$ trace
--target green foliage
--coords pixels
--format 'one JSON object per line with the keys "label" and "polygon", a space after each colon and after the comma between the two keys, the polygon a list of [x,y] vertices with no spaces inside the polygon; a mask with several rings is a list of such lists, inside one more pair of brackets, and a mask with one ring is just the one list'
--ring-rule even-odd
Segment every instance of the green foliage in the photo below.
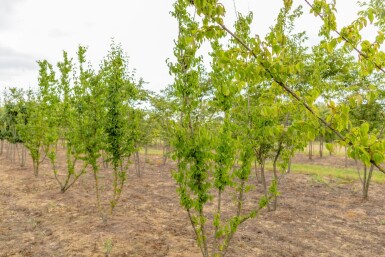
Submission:
{"label": "green foliage", "polygon": [[[99,71],[95,72],[86,60],[87,48],[79,46],[77,54],[77,63],[64,52],[62,61],[57,63],[59,78],[57,80],[54,68],[47,60],[39,61],[39,92],[11,90],[1,117],[0,127],[2,139],[6,139],[12,142],[16,140],[24,142],[25,146],[30,150],[36,176],[41,162],[47,157],[51,164],[54,175],[63,193],[67,190],[87,171],[87,167],[91,167],[94,174],[98,207],[105,222],[107,213],[101,202],[99,178],[101,152],[105,154],[107,162],[112,164],[113,171],[112,186],[113,192],[109,202],[110,214],[118,202],[124,185],[131,154],[137,150],[138,142],[144,139],[139,123],[143,120],[142,112],[136,105],[140,101],[146,99],[146,94],[141,87],[143,81],[135,81],[133,72],[128,71],[128,59],[124,54],[121,47],[112,43],[110,52],[103,61]],[[58,151],[61,147],[65,149],[65,176],[62,180],[63,170],[58,168],[63,166],[59,164]]]}
{"label": "green foliage", "polygon": [[[377,71],[383,72],[383,53],[380,49],[384,39],[381,29],[375,42],[362,40],[361,31],[369,22],[373,23],[383,17],[371,7],[382,5],[377,1],[370,1],[370,8],[345,28],[337,30],[335,1],[317,0],[310,4],[312,13],[324,21],[319,34],[322,40],[310,50],[302,46],[306,39],[305,33],[294,33],[294,21],[303,14],[301,6],[293,7],[293,1],[284,1],[274,26],[265,38],[251,36],[252,12],[245,16],[239,13],[232,32],[224,23],[225,7],[217,1],[186,1],[180,0],[175,2],[173,15],[178,20],[179,34],[174,51],[177,63],[169,64],[170,72],[176,78],[171,92],[176,102],[175,130],[173,143],[178,169],[174,176],[178,183],[182,206],[188,210],[203,255],[208,256],[204,227],[207,219],[202,212],[204,205],[216,197],[220,199],[226,188],[233,188],[239,193],[237,203],[238,210],[242,210],[242,198],[250,172],[251,152],[254,152],[262,171],[267,159],[273,159],[274,179],[269,188],[264,182],[265,195],[260,201],[260,209],[269,205],[269,199],[279,196],[277,166],[283,171],[295,150],[303,148],[307,142],[321,136],[325,138],[328,150],[333,151],[333,140],[348,147],[349,155],[362,161],[367,165],[374,165],[384,172],[380,165],[384,158],[382,130],[366,118],[352,118],[361,112],[374,117],[369,120],[379,120],[375,113],[382,115],[382,107],[375,107],[381,100],[380,82],[365,88],[360,86],[375,77]],[[230,240],[241,220],[240,211],[226,222],[222,220],[220,200],[218,200],[217,210],[213,215],[215,234],[213,255],[221,256],[225,254]],[[204,40],[211,42],[211,69],[207,91],[204,72],[201,67],[202,57],[196,55]],[[210,107],[207,118],[202,121],[200,114],[203,101]],[[358,63],[351,55],[352,50],[358,52],[360,56]],[[189,12],[189,5],[194,5],[197,17]],[[215,188],[218,192],[217,197],[213,194],[206,188]],[[206,136],[207,131],[216,131],[210,138]],[[240,168],[235,168],[233,163],[238,163]],[[197,212],[196,216],[191,214],[193,210]],[[324,99],[326,104],[319,104]],[[212,130],[209,125],[216,125]],[[337,32],[335,37],[331,32]]]}
{"label": "green foliage", "polygon": [[120,197],[126,177],[127,167],[124,163],[124,158],[129,158],[136,149],[137,134],[138,128],[138,122],[137,113],[133,106],[134,101],[138,99],[140,83],[137,85],[133,79],[133,74],[128,73],[128,61],[121,47],[112,43],[110,52],[104,60],[101,69],[101,79],[106,88],[104,104],[107,112],[105,123],[104,121],[106,136],[106,152],[110,158],[114,172],[113,186],[114,190],[112,199],[110,203],[112,212]]}
{"label": "green foliage", "polygon": [[[245,213],[243,209],[245,194],[251,186],[248,185],[255,151],[261,153],[260,163],[272,156],[276,156],[276,160],[280,159],[280,167],[285,168],[290,157],[303,139],[303,128],[299,129],[297,117],[304,117],[302,112],[290,113],[296,106],[288,101],[276,82],[270,80],[273,73],[283,79],[284,67],[277,63],[271,66],[267,73],[255,69],[250,62],[250,56],[243,51],[243,45],[236,40],[230,40],[227,46],[223,45],[219,39],[225,34],[213,31],[207,32],[209,17],[220,23],[219,15],[221,8],[213,9],[216,14],[209,13],[202,21],[202,27],[187,11],[187,3],[183,1],[176,1],[174,15],[179,21],[179,34],[174,50],[177,63],[169,63],[170,71],[174,76],[174,83],[169,92],[174,102],[176,111],[172,144],[174,148],[174,159],[177,160],[178,168],[174,173],[174,178],[178,184],[178,188],[181,204],[187,211],[196,235],[198,244],[204,256],[209,256],[210,247],[214,256],[224,256],[239,225],[248,219],[256,216],[259,211],[267,206],[270,200],[278,196],[278,178],[275,179],[253,211]],[[272,47],[277,55],[281,55],[286,45],[292,44],[291,50],[295,51],[294,40],[284,36],[284,26],[280,25],[275,26],[282,37],[277,42],[276,31],[272,31],[268,38],[275,41],[273,45],[269,43],[263,51],[263,55],[271,54],[267,47]],[[249,44],[258,43],[249,37],[252,14],[245,16],[240,15],[235,25],[237,36]],[[212,53],[210,53],[212,70],[207,77],[202,68],[202,57],[196,55],[204,40],[211,40]],[[236,212],[229,218],[223,219],[222,194],[233,190],[237,195],[235,203]],[[207,229],[206,223],[209,219],[204,207],[215,200],[217,202],[212,221],[214,228],[212,235]],[[283,10],[279,18],[281,22],[292,22],[301,12],[296,9],[293,14]],[[207,3],[201,6],[199,2],[193,2],[199,13],[205,13],[212,3]],[[207,246],[210,235],[214,238],[213,247]]]}

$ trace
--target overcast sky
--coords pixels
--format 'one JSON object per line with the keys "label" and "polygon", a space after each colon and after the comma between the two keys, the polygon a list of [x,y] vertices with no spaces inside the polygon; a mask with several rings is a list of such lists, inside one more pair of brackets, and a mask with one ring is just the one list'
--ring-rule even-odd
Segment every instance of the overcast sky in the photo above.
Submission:
{"label": "overcast sky", "polygon": [[[148,82],[147,89],[158,91],[172,82],[165,60],[173,57],[173,41],[177,35],[177,23],[169,13],[172,9],[173,0],[34,0],[0,0],[0,91],[6,87],[36,87],[38,72],[37,60],[46,59],[54,65],[61,60],[62,50],[66,50],[74,57],[79,43],[88,47],[88,58],[96,68],[99,64],[101,59],[106,55],[113,37],[117,43],[121,43],[124,50],[130,57],[130,67],[136,69],[137,77],[141,77]],[[253,31],[264,36],[273,23],[278,10],[282,5],[282,0],[273,1],[265,0],[235,0],[237,11],[241,12],[254,11],[254,20]],[[338,19],[340,28],[353,20],[358,9],[352,0],[338,0]],[[315,42],[320,24],[320,20],[309,14],[308,8],[304,8],[304,16],[299,22],[299,30],[307,30],[311,42]],[[227,21],[229,28],[235,15],[233,0],[224,0],[229,19]],[[304,4],[304,0],[297,0],[293,2]]]}

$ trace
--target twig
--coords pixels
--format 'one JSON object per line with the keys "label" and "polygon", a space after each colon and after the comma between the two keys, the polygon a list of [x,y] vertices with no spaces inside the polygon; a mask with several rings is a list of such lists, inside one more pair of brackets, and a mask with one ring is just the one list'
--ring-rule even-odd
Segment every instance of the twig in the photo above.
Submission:
{"label": "twig", "polygon": [[[299,102],[314,116],[323,124],[328,128],[338,137],[343,141],[348,144],[348,145],[353,146],[352,142],[348,141],[339,131],[335,129],[321,117],[317,115],[313,109],[305,102],[303,101],[299,95],[298,95],[293,91],[286,85],[281,81],[276,79],[270,70],[266,67],[265,67],[263,63],[259,62],[259,63],[275,82]],[[218,23],[219,26],[228,33],[235,39],[245,48],[246,48],[255,59],[258,60],[256,53],[241,39],[224,25],[225,24]],[[380,171],[385,174],[385,169],[379,165],[375,163],[375,161],[371,159],[370,162],[372,164]]]}
{"label": "twig", "polygon": [[[369,60],[369,57],[364,53],[360,50],[351,42],[345,36],[341,35],[341,33],[335,29],[332,30],[339,36],[347,43],[352,46],[352,47],[359,55],[368,60]],[[320,13],[319,13],[314,10],[314,7],[308,0],[304,0],[314,12],[315,14],[323,20],[324,20],[324,16]],[[384,68],[377,64],[378,63],[373,62],[377,69],[378,69],[381,71],[385,74],[385,72]]]}

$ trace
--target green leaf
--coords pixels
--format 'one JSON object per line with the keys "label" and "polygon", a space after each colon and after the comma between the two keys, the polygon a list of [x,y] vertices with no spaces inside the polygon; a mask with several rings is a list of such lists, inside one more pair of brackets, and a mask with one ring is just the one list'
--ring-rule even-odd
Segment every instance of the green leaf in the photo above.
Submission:
{"label": "green leaf", "polygon": [[373,159],[376,164],[377,164],[381,163],[384,159],[384,154],[378,153],[380,152],[375,152],[373,155]]}
{"label": "green leaf", "polygon": [[373,24],[374,16],[373,9],[369,8],[371,9],[368,9],[368,18],[371,24],[372,22]]}
{"label": "green leaf", "polygon": [[326,143],[326,148],[330,153],[334,153],[334,144],[330,143]]}
{"label": "green leaf", "polygon": [[365,122],[366,123],[361,124],[360,129],[361,136],[364,136],[368,134],[369,130],[369,123]]}

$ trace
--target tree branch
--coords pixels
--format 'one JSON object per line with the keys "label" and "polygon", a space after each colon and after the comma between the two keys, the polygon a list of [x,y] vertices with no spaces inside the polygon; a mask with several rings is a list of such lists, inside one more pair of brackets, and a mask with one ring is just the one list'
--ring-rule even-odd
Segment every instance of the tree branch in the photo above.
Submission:
{"label": "tree branch", "polygon": [[[347,43],[352,46],[355,51],[361,56],[366,59],[369,60],[369,57],[364,53],[360,50],[351,42],[337,30],[333,29],[333,31]],[[307,4],[314,12],[315,14],[323,20],[324,20],[324,16],[320,13],[318,13],[314,10],[314,6],[307,0],[304,0]],[[376,68],[385,74],[385,72],[384,68],[377,64],[378,63],[373,62]]]}
{"label": "tree branch", "polygon": [[[300,96],[298,95],[285,84],[281,81],[276,79],[272,73],[269,69],[270,68],[265,67],[263,63],[259,62],[258,62],[276,83],[299,102],[315,117],[324,125],[328,128],[339,138],[346,143],[351,146],[353,146],[352,142],[348,141],[340,132],[331,126],[331,124],[327,123],[325,119],[324,119],[318,115],[316,113],[306,102],[302,100]],[[222,29],[228,33],[241,44],[244,48],[248,50],[253,57],[257,60],[258,60],[257,54],[241,39],[234,33],[225,26],[224,24],[218,23],[218,24]],[[385,174],[385,169],[379,165],[374,162],[371,158],[370,163],[372,164],[380,171]]]}

